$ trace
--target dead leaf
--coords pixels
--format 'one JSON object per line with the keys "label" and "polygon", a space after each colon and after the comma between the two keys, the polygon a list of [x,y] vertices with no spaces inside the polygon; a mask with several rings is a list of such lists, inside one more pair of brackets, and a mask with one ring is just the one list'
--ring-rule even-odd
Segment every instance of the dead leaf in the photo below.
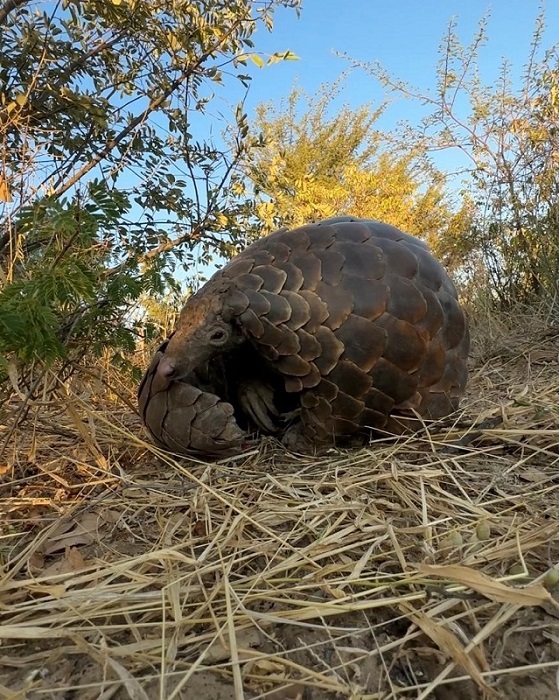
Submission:
{"label": "dead leaf", "polygon": [[[43,554],[49,555],[67,548],[82,545],[90,544],[99,539],[99,515],[94,512],[86,512],[77,520],[71,520],[61,523],[51,534],[48,540],[43,543]],[[72,526],[71,530],[67,531]]]}
{"label": "dead leaf", "polygon": [[[246,651],[252,648],[259,647],[262,642],[259,632],[255,629],[248,629],[240,632],[236,635],[236,641],[238,649],[238,655],[241,660],[247,656]],[[231,651],[229,647],[219,642],[215,642],[210,648],[205,655],[205,660],[212,662],[212,663],[225,661],[231,658]]]}
{"label": "dead leaf", "polygon": [[120,520],[122,516],[121,512],[114,509],[104,508],[99,512],[100,517],[102,518],[105,523],[110,524],[116,524]]}
{"label": "dead leaf", "polygon": [[35,572],[42,571],[44,567],[44,557],[42,553],[38,551],[34,551],[30,556],[27,563],[30,569]]}
{"label": "dead leaf", "polygon": [[544,364],[553,363],[557,362],[557,352],[552,349],[544,349],[536,351],[531,351],[529,355],[531,364]]}
{"label": "dead leaf", "polygon": [[276,679],[286,676],[287,670],[285,664],[272,659],[262,658],[254,659],[246,663],[243,669],[243,675],[247,677],[254,673],[259,676],[273,675]]}
{"label": "dead leaf", "polygon": [[51,576],[81,571],[87,566],[85,561],[80,551],[75,547],[67,547],[64,557],[50,565],[43,571],[43,576]]}
{"label": "dead leaf", "polygon": [[265,693],[266,700],[302,700],[304,696],[305,688],[304,684],[292,683],[281,687],[276,690]]}
{"label": "dead leaf", "polygon": [[559,608],[559,604],[552,597],[550,593],[544,586],[534,583],[521,588],[513,588],[495,580],[484,574],[468,567],[457,565],[438,565],[420,564],[418,568],[420,573],[430,576],[435,576],[448,579],[472,589],[491,600],[495,602],[512,604],[522,606],[533,606],[545,603],[551,603]]}
{"label": "dead leaf", "polygon": [[65,584],[49,584],[33,583],[26,586],[28,593],[39,593],[53,598],[60,599],[66,595],[67,589]]}
{"label": "dead leaf", "polygon": [[84,569],[86,565],[85,561],[81,553],[77,548],[73,547],[69,547],[66,551],[65,558],[69,563],[71,567],[72,571],[79,571]]}
{"label": "dead leaf", "polygon": [[439,620],[435,620],[424,613],[416,610],[411,606],[405,603],[400,606],[408,614],[410,618],[439,648],[444,653],[456,664],[466,671],[475,682],[488,693],[496,693],[484,680],[480,669],[455,634],[441,624]]}
{"label": "dead leaf", "polygon": [[548,479],[549,475],[542,471],[535,468],[527,468],[517,473],[520,479],[535,483]]}
{"label": "dead leaf", "polygon": [[119,677],[123,684],[131,700],[149,700],[148,696],[142,688],[138,680],[121,664],[115,659],[108,654],[106,657],[108,663]]}

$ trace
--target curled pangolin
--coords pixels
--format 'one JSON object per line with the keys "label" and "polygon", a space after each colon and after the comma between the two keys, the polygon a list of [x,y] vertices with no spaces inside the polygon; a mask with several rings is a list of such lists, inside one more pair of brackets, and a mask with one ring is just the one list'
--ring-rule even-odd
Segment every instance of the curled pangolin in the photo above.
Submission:
{"label": "curled pangolin", "polygon": [[321,446],[363,444],[372,432],[398,433],[422,419],[438,419],[456,410],[467,381],[468,326],[451,280],[422,241],[378,221],[341,217],[289,230],[280,230],[253,243],[215,274],[184,306],[173,334],[156,354],[139,388],[140,415],[152,436],[161,446],[180,454],[220,455],[237,451],[249,433],[277,434],[288,448],[304,451]]}

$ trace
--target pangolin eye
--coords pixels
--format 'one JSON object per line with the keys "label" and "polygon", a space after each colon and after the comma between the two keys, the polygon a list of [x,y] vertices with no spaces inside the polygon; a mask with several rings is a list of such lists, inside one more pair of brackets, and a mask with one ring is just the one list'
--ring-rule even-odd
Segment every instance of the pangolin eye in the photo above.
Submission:
{"label": "pangolin eye", "polygon": [[221,329],[217,329],[210,333],[209,341],[215,344],[220,344],[226,341],[228,336],[225,330]]}

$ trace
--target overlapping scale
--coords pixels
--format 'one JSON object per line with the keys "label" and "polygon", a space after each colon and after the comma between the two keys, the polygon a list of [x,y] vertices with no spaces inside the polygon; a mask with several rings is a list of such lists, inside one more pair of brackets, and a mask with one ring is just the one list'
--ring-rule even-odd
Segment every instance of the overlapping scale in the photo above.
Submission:
{"label": "overlapping scale", "polygon": [[[237,448],[250,428],[277,434],[291,448],[338,444],[349,436],[366,435],[369,429],[394,429],[416,415],[435,420],[455,410],[467,384],[468,323],[450,278],[422,241],[378,221],[339,217],[291,230],[281,230],[255,242],[215,274],[206,287],[211,295],[212,283],[223,281],[223,318],[231,318],[246,344],[215,364],[226,368],[210,385],[217,395],[184,382],[171,382],[165,387],[157,374],[158,357],[166,350],[164,346],[147,370],[139,392],[141,415],[156,442],[176,451],[206,450],[209,455]],[[243,401],[235,398],[236,366],[243,366],[243,380],[252,386],[250,416],[243,412]],[[178,323],[189,324],[188,301]],[[224,384],[227,388],[228,402],[217,396]],[[243,352],[257,361],[242,362]]]}

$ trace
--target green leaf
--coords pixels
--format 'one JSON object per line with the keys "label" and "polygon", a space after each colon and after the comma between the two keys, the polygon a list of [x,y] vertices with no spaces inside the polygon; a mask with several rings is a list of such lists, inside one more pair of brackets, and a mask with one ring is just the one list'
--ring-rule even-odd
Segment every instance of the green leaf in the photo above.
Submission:
{"label": "green leaf", "polygon": [[[158,293],[187,284],[181,266],[188,265],[188,277],[222,253],[224,245],[241,237],[244,224],[254,213],[250,192],[230,186],[241,159],[251,149],[247,119],[212,108],[224,102],[222,88],[236,78],[247,85],[250,78],[243,67],[250,60],[258,67],[265,65],[253,42],[278,8],[299,5],[295,0],[269,0],[263,13],[247,14],[247,1],[181,3],[156,0],[64,1],[58,4],[22,3],[16,20],[3,28],[0,74],[8,87],[0,97],[7,118],[2,123],[3,156],[0,171],[0,229],[10,232],[10,242],[0,253],[0,286],[0,351],[23,361],[49,361],[112,349],[124,353],[133,351],[134,306],[148,289]],[[224,142],[223,133],[232,136],[232,143]],[[231,67],[230,56],[239,57]],[[229,65],[225,73],[218,66]]]}

